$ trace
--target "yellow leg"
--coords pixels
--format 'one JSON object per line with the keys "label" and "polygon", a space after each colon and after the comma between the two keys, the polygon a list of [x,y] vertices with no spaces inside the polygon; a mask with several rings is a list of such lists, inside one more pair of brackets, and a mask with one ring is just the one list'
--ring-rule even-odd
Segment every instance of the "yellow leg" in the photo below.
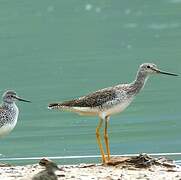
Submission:
{"label": "yellow leg", "polygon": [[102,125],[103,120],[101,118],[100,121],[96,129],[96,136],[99,147],[102,157],[102,162],[105,163],[106,161],[105,153],[104,152],[101,142],[100,136],[100,132],[99,131]]}
{"label": "yellow leg", "polygon": [[109,118],[110,117],[106,117],[105,122],[104,136],[105,144],[106,146],[107,156],[108,162],[110,159],[110,153],[109,140],[107,131]]}

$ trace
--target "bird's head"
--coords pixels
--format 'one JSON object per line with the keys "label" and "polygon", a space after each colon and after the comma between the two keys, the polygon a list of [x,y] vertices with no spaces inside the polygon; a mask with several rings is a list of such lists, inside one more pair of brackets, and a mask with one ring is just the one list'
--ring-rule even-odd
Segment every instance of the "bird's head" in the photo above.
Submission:
{"label": "bird's head", "polygon": [[18,95],[17,97],[17,93],[15,91],[10,90],[6,91],[3,95],[3,101],[7,103],[12,103],[16,101],[17,100],[27,102],[31,102],[29,101],[19,97]]}
{"label": "bird's head", "polygon": [[162,74],[174,76],[179,76],[176,74],[160,70],[155,64],[151,63],[143,63],[145,64],[141,64],[139,70],[140,73],[145,75],[158,74]]}

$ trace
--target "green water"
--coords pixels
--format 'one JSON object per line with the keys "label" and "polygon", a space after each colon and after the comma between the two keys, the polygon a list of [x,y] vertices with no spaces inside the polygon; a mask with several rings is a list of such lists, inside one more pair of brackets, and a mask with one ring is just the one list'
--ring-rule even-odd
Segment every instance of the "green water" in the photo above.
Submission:
{"label": "green water", "polygon": [[[99,150],[96,142],[95,131],[98,121],[97,117],[81,117],[75,114],[64,112],[51,111],[46,108],[49,102],[65,100],[81,96],[98,89],[133,80],[139,65],[144,62],[152,62],[158,65],[161,69],[181,74],[181,0],[162,0],[152,1],[138,0],[134,1],[86,0],[33,0],[29,1],[19,0],[0,0],[0,72],[1,94],[7,89],[14,89],[21,96],[32,101],[31,104],[17,102],[20,109],[19,119],[16,127],[10,135],[0,140],[0,153],[5,157],[63,156],[80,155],[99,155]],[[111,117],[109,130],[111,154],[121,154],[147,152],[181,152],[180,134],[181,130],[181,120],[180,103],[181,81],[180,77],[162,76],[151,77],[143,90],[129,107],[121,114]],[[78,160],[82,162],[97,162],[98,158]],[[73,158],[62,163],[76,163]],[[27,163],[27,161],[19,161],[15,163]]]}

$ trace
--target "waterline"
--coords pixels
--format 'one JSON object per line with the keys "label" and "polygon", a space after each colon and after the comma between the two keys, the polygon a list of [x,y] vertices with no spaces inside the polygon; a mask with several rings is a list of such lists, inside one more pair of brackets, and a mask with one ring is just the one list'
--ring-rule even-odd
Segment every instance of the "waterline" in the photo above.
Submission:
{"label": "waterline", "polygon": [[[102,156],[98,155],[89,155],[85,156],[55,156],[45,157],[51,159],[53,160],[54,159],[82,159],[95,158],[99,158]],[[12,161],[33,160],[38,160],[42,158],[43,157],[17,157],[13,158],[0,158],[0,161]],[[173,153],[175,152],[170,153],[169,152],[165,153],[148,153],[148,155],[155,156],[174,156],[181,155],[181,152]],[[119,157],[132,156],[136,156],[140,154],[123,154],[121,155],[111,155],[112,157],[121,156]],[[181,160],[176,160],[180,163],[181,163]]]}

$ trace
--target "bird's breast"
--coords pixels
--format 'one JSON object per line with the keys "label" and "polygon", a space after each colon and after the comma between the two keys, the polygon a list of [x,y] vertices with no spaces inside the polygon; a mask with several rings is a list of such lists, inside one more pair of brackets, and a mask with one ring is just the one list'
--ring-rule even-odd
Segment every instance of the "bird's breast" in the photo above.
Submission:
{"label": "bird's breast", "polygon": [[6,110],[5,110],[2,112],[1,113],[0,122],[1,120],[0,134],[0,138],[7,135],[8,134],[13,130],[16,125],[18,117],[19,112],[17,107],[16,106],[11,108],[10,108]]}
{"label": "bird's breast", "polygon": [[111,106],[113,107],[105,108],[100,115],[101,116],[103,117],[108,116],[122,112],[125,108],[126,109],[133,100],[133,98],[128,98],[130,99],[125,100],[122,102],[118,103],[114,105]]}

